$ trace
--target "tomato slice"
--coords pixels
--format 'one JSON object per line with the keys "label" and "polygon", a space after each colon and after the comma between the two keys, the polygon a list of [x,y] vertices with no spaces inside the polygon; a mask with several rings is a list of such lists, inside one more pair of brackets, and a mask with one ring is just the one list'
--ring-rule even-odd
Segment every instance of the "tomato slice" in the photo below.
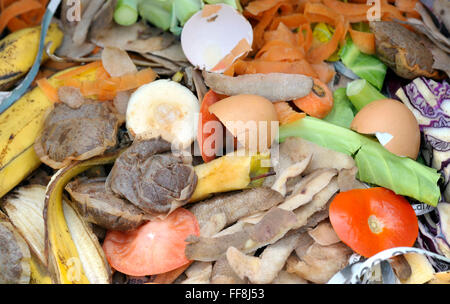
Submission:
{"label": "tomato slice", "polygon": [[356,252],[365,257],[369,257],[381,251],[391,248],[404,246],[408,247],[412,247],[418,235],[418,221],[415,213],[412,207],[404,197],[396,194],[390,190],[380,187],[365,189],[356,189],[340,193],[335,197],[330,205],[329,212],[330,221],[333,227],[340,239]]}
{"label": "tomato slice", "polygon": [[113,268],[125,274],[135,276],[141,276],[158,274],[167,272],[182,266],[190,262],[185,256],[186,238],[190,235],[199,235],[199,226],[196,217],[189,211],[183,208],[179,208],[163,220],[153,220],[139,227],[138,229],[126,232],[116,231],[108,231],[103,244],[103,249],[108,261]]}
{"label": "tomato slice", "polygon": [[[200,109],[200,118],[198,124],[198,128],[197,139],[200,149],[203,161],[208,162],[216,158],[216,154],[220,148],[220,144],[216,146],[216,143],[220,143],[223,139],[223,132],[224,128],[218,118],[208,110],[209,106],[217,102],[222,99],[228,96],[218,94],[211,90],[209,90],[205,95],[202,102]],[[217,132],[216,127],[221,127],[222,132]],[[212,123],[208,125],[207,123]]]}

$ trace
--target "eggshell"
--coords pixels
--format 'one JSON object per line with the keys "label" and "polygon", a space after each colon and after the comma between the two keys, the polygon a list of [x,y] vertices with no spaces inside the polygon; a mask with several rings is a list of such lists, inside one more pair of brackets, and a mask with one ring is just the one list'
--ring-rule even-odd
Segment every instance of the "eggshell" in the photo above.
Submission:
{"label": "eggshell", "polygon": [[246,53],[246,49],[242,47],[238,48],[242,51],[236,51],[235,47],[244,39],[246,40],[246,45],[251,46],[253,41],[253,32],[251,24],[236,10],[231,6],[223,4],[217,4],[215,5],[207,5],[191,17],[186,23],[183,28],[181,36],[181,43],[183,51],[191,64],[201,69],[212,70],[217,64],[234,50],[232,60],[227,62],[228,66],[224,66],[219,70],[215,70],[215,72],[223,72],[234,60]]}
{"label": "eggshell", "polygon": [[396,155],[409,157],[413,159],[417,158],[420,146],[420,131],[418,123],[412,112],[401,102],[391,99],[385,99],[372,102],[361,109],[354,118],[351,124],[350,128],[355,131],[362,134],[371,134],[376,135],[382,145],[388,150]]}
{"label": "eggshell", "polygon": [[278,120],[276,111],[274,105],[266,98],[256,95],[249,95],[243,94],[229,97],[221,100],[208,108],[210,112],[218,117],[218,118],[226,127],[248,151],[255,152],[262,152],[267,150],[271,145],[277,134]]}

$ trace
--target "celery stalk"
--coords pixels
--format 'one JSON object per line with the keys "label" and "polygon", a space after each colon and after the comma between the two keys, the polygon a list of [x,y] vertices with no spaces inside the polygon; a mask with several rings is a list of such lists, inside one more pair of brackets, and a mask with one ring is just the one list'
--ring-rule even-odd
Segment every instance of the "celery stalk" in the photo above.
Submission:
{"label": "celery stalk", "polygon": [[183,26],[190,17],[202,8],[202,1],[200,0],[174,0],[175,7],[174,5],[174,7],[176,16],[179,21],[181,26]]}
{"label": "celery stalk", "polygon": [[372,138],[357,133],[345,128],[311,117],[306,117],[295,122],[281,126],[279,136],[279,141],[282,142],[288,137],[293,136],[302,138],[327,148],[350,155],[354,158],[358,169],[358,179],[364,182],[384,187],[391,190],[400,195],[407,196],[428,204],[432,206],[436,206],[440,198],[440,189],[437,183],[441,177],[437,170],[423,165],[409,158],[404,157],[400,157],[386,150],[382,145]]}
{"label": "celery stalk", "polygon": [[114,18],[115,22],[119,24],[124,26],[128,26],[133,24],[137,22],[138,16],[138,7],[140,0],[118,0],[118,1],[115,8],[114,14]]}
{"label": "celery stalk", "polygon": [[351,102],[355,107],[359,111],[366,105],[373,101],[385,99],[387,98],[382,94],[374,87],[370,83],[364,79],[359,79],[351,82],[347,84],[346,94]]}
{"label": "celery stalk", "polygon": [[176,14],[176,4],[175,0],[172,4],[171,15],[170,32],[177,36],[180,36],[182,31],[182,27],[179,26],[179,23]]}
{"label": "celery stalk", "polygon": [[149,22],[158,27],[164,30],[168,30],[171,25],[171,12],[164,7],[163,6],[163,1],[142,0],[139,5],[139,12],[140,16]]}

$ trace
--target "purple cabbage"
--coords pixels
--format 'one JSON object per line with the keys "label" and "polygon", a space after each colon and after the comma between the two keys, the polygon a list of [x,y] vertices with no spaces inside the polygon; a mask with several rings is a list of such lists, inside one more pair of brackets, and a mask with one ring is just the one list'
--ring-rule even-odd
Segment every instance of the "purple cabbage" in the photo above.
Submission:
{"label": "purple cabbage", "polygon": [[428,165],[438,170],[444,178],[444,191],[443,196],[446,201],[450,201],[450,188],[449,184],[450,178],[450,169],[449,165],[450,159],[450,86],[447,81],[439,82],[422,77],[418,77],[408,84],[403,86],[396,91],[396,96],[409,108],[416,118],[423,134],[424,146],[422,153]]}
{"label": "purple cabbage", "polygon": [[[450,258],[450,203],[440,202],[436,209],[429,213],[418,217],[419,221],[419,234],[417,242],[420,248],[445,256]],[[429,261],[437,271],[446,271],[450,270],[450,264],[428,257]]]}
{"label": "purple cabbage", "polygon": [[427,79],[423,77],[419,77],[414,80],[405,86],[402,86],[396,93],[397,97],[405,103],[415,115],[418,120],[421,129],[428,127],[435,127],[450,126],[450,113],[443,108],[443,104],[450,101],[450,86],[445,80],[441,83],[435,81],[431,79]]}

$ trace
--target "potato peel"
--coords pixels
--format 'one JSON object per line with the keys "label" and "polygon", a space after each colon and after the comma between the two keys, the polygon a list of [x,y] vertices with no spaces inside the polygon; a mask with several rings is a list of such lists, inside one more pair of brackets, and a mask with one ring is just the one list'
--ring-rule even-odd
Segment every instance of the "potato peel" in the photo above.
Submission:
{"label": "potato peel", "polygon": [[285,264],[285,263],[289,256],[296,246],[299,233],[294,233],[279,240],[266,248],[260,257],[256,257],[245,255],[237,249],[233,247],[228,248],[226,253],[227,259],[230,265],[242,280],[247,276],[251,283],[261,284],[267,284],[272,282],[277,276]]}
{"label": "potato peel", "polygon": [[30,266],[29,262],[30,258],[30,252],[28,246],[19,233],[9,221],[6,215],[4,215],[0,210],[0,284],[27,284],[30,280]]}

